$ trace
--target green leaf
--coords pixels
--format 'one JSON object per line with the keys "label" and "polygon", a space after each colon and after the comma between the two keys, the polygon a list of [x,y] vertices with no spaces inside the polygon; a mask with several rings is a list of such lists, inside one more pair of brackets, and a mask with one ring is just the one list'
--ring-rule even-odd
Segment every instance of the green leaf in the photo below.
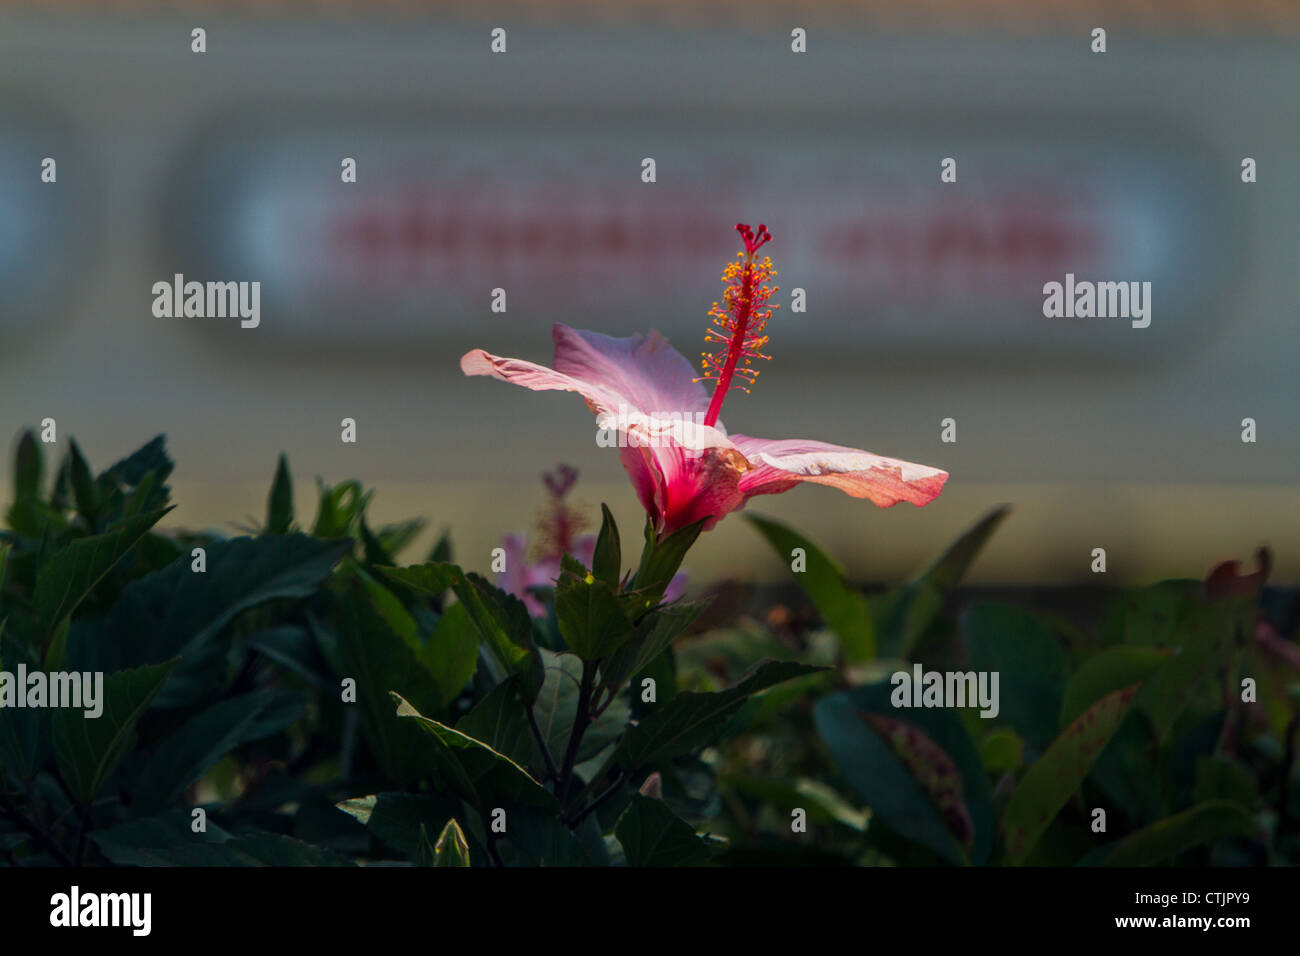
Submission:
{"label": "green leaf", "polygon": [[827,669],[794,663],[796,662],[759,661],[734,687],[724,691],[711,693],[686,692],[659,706],[645,719],[627,731],[612,757],[623,768],[630,770],[649,765],[656,761],[680,755],[704,746],[718,734],[751,696],[785,681]]}
{"label": "green leaf", "polygon": [[295,626],[281,626],[265,629],[248,638],[247,646],[295,673],[317,688],[328,688],[331,694],[335,693],[336,682],[330,677],[326,677],[327,666],[311,633],[307,628]]}
{"label": "green leaf", "polygon": [[390,554],[377,537],[370,529],[363,515],[360,521],[359,528],[359,534],[364,550],[364,560],[366,564],[374,566],[393,566],[395,563]]}
{"label": "green leaf", "polygon": [[609,689],[618,688],[632,676],[640,673],[665,651],[679,635],[685,632],[709,605],[710,599],[697,602],[677,602],[659,608],[643,617],[637,626],[633,637],[601,664],[601,687]]}
{"label": "green leaf", "polygon": [[970,607],[962,617],[963,639],[974,671],[999,675],[998,697],[1001,709],[999,716],[1037,749],[1042,750],[1053,740],[1059,728],[1058,719],[1068,671],[1066,655],[1049,630],[1035,615],[1013,606],[986,604]]}
{"label": "green leaf", "polygon": [[486,744],[525,768],[533,763],[534,743],[523,705],[518,696],[514,682],[507,681],[498,685],[455,724],[457,730]]}
{"label": "green leaf", "polygon": [[1170,649],[1180,646],[1182,634],[1186,632],[1187,618],[1196,614],[1197,596],[1203,588],[1201,582],[1188,579],[1162,581],[1154,585],[1130,590],[1112,602],[1105,614],[1102,632],[1104,643],[1123,643]]}
{"label": "green leaf", "polygon": [[477,574],[463,572],[456,565],[431,563],[407,568],[382,568],[385,574],[398,582],[432,597],[440,598],[449,587],[454,591],[486,644],[508,675],[520,677],[526,701],[534,699],[542,683],[542,665],[532,638],[532,619],[522,601],[495,587]]}
{"label": "green leaf", "polygon": [[396,692],[390,696],[398,703],[397,716],[413,718],[435,743],[439,769],[437,777],[439,783],[449,788],[472,806],[484,813],[490,808],[489,798],[522,803],[552,811],[559,810],[555,797],[514,761],[485,744],[455,729],[422,715]]}
{"label": "green leaf", "polygon": [[1194,796],[1196,802],[1208,802],[1218,800],[1227,800],[1249,809],[1257,805],[1259,798],[1257,781],[1249,767],[1226,755],[1219,754],[1210,756],[1200,756],[1196,758]]}
{"label": "green leaf", "polygon": [[253,831],[242,833],[224,846],[245,862],[231,865],[252,865],[274,867],[350,867],[356,865],[353,861],[325,848],[312,845],[285,835],[266,832]]}
{"label": "green leaf", "polygon": [[15,502],[37,502],[41,495],[44,465],[42,449],[33,431],[25,430],[20,437],[14,458],[14,488]]}
{"label": "green leaf", "polygon": [[468,843],[462,830],[454,817],[444,827],[434,847],[433,865],[440,867],[470,867]]}
{"label": "green leaf", "polygon": [[866,661],[875,656],[875,627],[870,608],[864,595],[846,581],[843,572],[836,562],[812,541],[790,528],[773,520],[750,514],[747,519],[760,532],[783,562],[791,562],[796,548],[803,551],[805,570],[796,574],[796,580],[811,600],[826,623],[838,638],[846,658],[852,662]]}
{"label": "green leaf", "polygon": [[448,820],[461,810],[462,804],[457,800],[437,794],[421,794],[388,792],[344,801],[336,806],[361,822],[384,843],[414,860],[418,857],[421,827],[430,832],[440,832]]}
{"label": "green leaf", "polygon": [[608,507],[602,502],[602,523],[595,547],[592,570],[595,577],[617,591],[620,582],[622,561],[620,535],[615,521]]}
{"label": "green leaf", "polygon": [[1023,741],[1011,728],[995,728],[984,737],[980,744],[980,756],[986,770],[993,774],[1000,774],[1019,770],[1023,762]]}
{"label": "green leaf", "polygon": [[134,727],[177,664],[169,662],[111,674],[104,678],[102,690],[102,712],[97,718],[88,718],[82,709],[63,708],[55,711],[53,718],[53,736],[56,758],[62,778],[71,795],[82,805],[89,804],[105,779],[134,744]]}
{"label": "green leaf", "polygon": [[299,534],[208,542],[206,573],[193,573],[190,562],[184,559],[127,584],[107,616],[94,620],[75,620],[68,638],[68,659],[75,670],[110,671],[181,657],[182,662],[155,703],[160,708],[184,707],[221,686],[227,650],[216,639],[239,614],[272,601],[310,598],[351,544],[345,541],[322,541]]}
{"label": "green leaf", "polygon": [[329,539],[349,537],[358,525],[373,493],[365,493],[360,482],[348,481],[333,487],[327,486],[318,479],[319,504],[317,517],[312,532],[312,537]]}
{"label": "green leaf", "polygon": [[1181,645],[1176,653],[1146,679],[1134,705],[1149,718],[1159,741],[1167,740],[1179,716],[1198,698],[1209,700],[1212,707],[1219,707],[1217,675],[1227,670],[1240,648],[1238,639],[1243,629],[1233,618],[1234,607],[1229,604],[1204,602],[1196,604],[1196,610],[1185,617],[1177,639]]}
{"label": "green leaf", "polygon": [[224,846],[230,839],[230,834],[209,820],[204,831],[193,832],[189,811],[177,809],[161,815],[138,818],[107,828],[93,830],[88,837],[111,862],[124,866],[221,865],[239,865],[239,858]]}
{"label": "green leaf", "polygon": [[100,483],[107,481],[113,485],[122,484],[134,488],[141,486],[147,479],[152,478],[160,494],[165,495],[166,490],[162,485],[174,470],[174,464],[166,452],[165,436],[158,435],[130,455],[118,461],[99,476]]}
{"label": "green leaf", "polygon": [[1010,511],[1009,506],[1001,506],[991,511],[950,545],[927,570],[882,602],[877,619],[877,641],[882,655],[893,658],[908,658],[917,642],[931,626],[942,609],[948,594],[961,580],[981,550]]}
{"label": "green leaf", "polygon": [[783,778],[765,777],[742,774],[725,776],[719,783],[761,800],[764,804],[776,806],[783,812],[798,807],[807,810],[808,821],[814,824],[839,824],[861,833],[867,832],[872,813],[858,809],[831,787],[810,778],[799,778],[791,782]]}
{"label": "green leaf", "polygon": [[363,733],[387,779],[398,781],[414,780],[431,770],[432,762],[418,734],[404,722],[393,719],[389,694],[395,690],[411,696],[420,706],[431,707],[438,701],[438,692],[432,678],[420,664],[408,643],[393,630],[365,593],[360,583],[355,583],[339,599],[338,629],[337,634],[340,677],[355,679]]}
{"label": "green leaf", "polygon": [[[51,708],[30,708],[0,707],[0,770],[19,780],[30,780],[37,775],[48,756],[51,740]],[[18,663],[25,663],[29,673],[40,668],[40,664],[26,648],[19,647],[3,655],[0,665],[16,675]],[[0,636],[4,636],[4,622],[0,622]]]}
{"label": "green leaf", "polygon": [[306,711],[306,700],[302,695],[278,689],[265,689],[225,700],[200,712],[176,729],[158,748],[139,774],[140,783],[135,795],[134,809],[163,808],[177,799],[224,755],[243,743],[264,738],[282,730],[302,717]]}
{"label": "green leaf", "polygon": [[1104,865],[1121,867],[1150,866],[1166,861],[1191,848],[1231,836],[1251,838],[1259,836],[1259,826],[1243,807],[1227,801],[1209,801],[1161,820],[1120,840],[1104,856]]}
{"label": "green leaf", "polygon": [[165,815],[136,819],[111,828],[93,831],[90,838],[106,858],[119,865],[150,866],[352,866],[351,861],[331,851],[282,835],[257,831],[245,832],[236,838],[209,821],[204,832],[192,832],[188,812],[174,811]]}
{"label": "green leaf", "polygon": [[294,518],[293,488],[286,455],[280,454],[268,499],[266,534],[281,535],[288,534],[291,530]]}
{"label": "green leaf", "polygon": [[438,564],[449,563],[453,561],[453,553],[450,536],[450,529],[444,529],[430,552],[429,563]]}
{"label": "green leaf", "polygon": [[89,466],[75,440],[70,441],[70,475],[75,504],[78,511],[85,520],[88,527],[94,529],[100,504],[99,493]]}
{"label": "green leaf", "polygon": [[521,806],[511,812],[508,836],[509,842],[516,852],[516,863],[528,866],[588,866],[591,862],[574,833],[552,814]]}
{"label": "green leaf", "polygon": [[[583,664],[574,654],[556,654],[543,650],[542,654],[545,670],[545,680],[534,706],[535,717],[542,737],[557,762],[566,750],[576,717]],[[603,714],[587,727],[578,751],[577,762],[581,763],[593,758],[619,737],[628,723],[630,712],[626,699],[615,697]]]}
{"label": "green leaf", "polygon": [[667,587],[678,570],[687,552],[698,537],[708,519],[704,519],[677,530],[661,541],[656,539],[652,520],[648,516],[644,532],[645,542],[638,569],[630,586],[640,593],[642,610],[651,609],[660,602]]}
{"label": "green leaf", "polygon": [[992,844],[991,796],[981,762],[959,716],[950,710],[920,708],[903,712],[892,706],[890,684],[878,683],[828,697],[817,705],[813,718],[819,734],[826,743],[846,781],[885,825],[906,839],[926,847],[950,863],[984,862]]}
{"label": "green leaf", "polygon": [[445,608],[431,636],[419,656],[431,675],[437,688],[442,706],[448,706],[457,696],[474,675],[477,668],[480,634],[474,625],[464,604],[454,603]]}
{"label": "green leaf", "polygon": [[635,794],[615,825],[615,834],[624,851],[629,866],[695,866],[707,863],[710,857],[710,849],[697,835],[692,827],[677,816],[660,800]]}
{"label": "green leaf", "polygon": [[587,573],[580,563],[565,555],[562,572],[555,590],[555,609],[559,629],[568,647],[584,661],[597,661],[615,652],[633,636],[633,628],[614,590],[605,582]]}
{"label": "green leaf", "polygon": [[166,508],[127,519],[120,525],[104,534],[75,540],[55,553],[40,572],[34,594],[34,601],[41,624],[43,639],[50,638],[103,579],[171,508]]}
{"label": "green leaf", "polygon": [[66,523],[62,514],[42,499],[42,488],[44,476],[44,459],[41,444],[32,430],[26,430],[21,435],[14,456],[13,489],[14,499],[7,513],[8,526],[16,533],[34,539],[40,539],[50,525],[61,527]]}
{"label": "green leaf", "polygon": [[1041,757],[1026,771],[1009,800],[1003,819],[1007,857],[1013,863],[1023,863],[1044,832],[1079,786],[1123,719],[1136,689],[1136,685],[1107,695],[1083,713],[1062,732]]}
{"label": "green leaf", "polygon": [[1082,663],[1070,679],[1066,687],[1061,704],[1060,724],[1065,727],[1101,698],[1115,691],[1144,681],[1169,658],[1169,652],[1162,649],[1138,645],[1123,645],[1105,649]]}

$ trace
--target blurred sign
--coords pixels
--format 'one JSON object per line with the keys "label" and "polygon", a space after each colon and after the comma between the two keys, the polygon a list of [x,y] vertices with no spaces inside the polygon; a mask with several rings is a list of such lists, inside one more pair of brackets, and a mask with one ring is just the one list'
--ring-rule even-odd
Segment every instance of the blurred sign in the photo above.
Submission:
{"label": "blurred sign", "polygon": [[[961,126],[960,135],[939,135],[940,123],[891,129],[868,122],[871,132],[802,133],[797,126],[760,133],[723,117],[646,134],[624,120],[569,122],[560,118],[490,126],[448,118],[419,136],[373,124],[344,137],[282,123],[249,134],[247,141],[213,140],[187,177],[182,204],[170,211],[184,259],[176,270],[263,281],[264,320],[260,334],[296,342],[359,348],[435,344],[446,331],[468,322],[547,323],[554,319],[620,333],[654,326],[675,339],[700,337],[725,261],[736,252],[734,222],[765,222],[776,237],[769,249],[780,275],[782,309],[768,328],[791,346],[918,349],[930,354],[1028,350],[1039,356],[1117,356],[1145,335],[1143,346],[1177,341],[1208,313],[1201,307],[1228,279],[1224,213],[1213,205],[1206,158],[1168,134],[1135,139],[1128,126],[1054,124]],[[1123,321],[1045,319],[1043,286],[1069,273],[1081,280],[1152,283],[1152,324],[1138,332]],[[940,182],[940,160],[955,157],[957,182]],[[357,183],[341,181],[342,158],[357,159]],[[508,293],[505,315],[489,309],[495,287]],[[792,313],[790,292],[805,289],[807,312]],[[655,182],[641,180],[645,157],[655,159]]]}

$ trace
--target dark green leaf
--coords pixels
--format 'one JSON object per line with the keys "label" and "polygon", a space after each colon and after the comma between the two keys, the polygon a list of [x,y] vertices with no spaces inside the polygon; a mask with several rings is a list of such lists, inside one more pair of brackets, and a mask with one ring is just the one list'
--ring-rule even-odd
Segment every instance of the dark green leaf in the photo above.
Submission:
{"label": "dark green leaf", "polygon": [[263,689],[250,694],[224,700],[202,711],[177,728],[158,748],[139,775],[140,783],[135,796],[137,806],[146,810],[163,807],[177,799],[224,755],[242,743],[261,739],[282,730],[303,716],[306,710],[306,701],[300,694],[276,689]]}
{"label": "dark green leaf", "polygon": [[455,724],[457,730],[480,741],[524,767],[530,766],[533,762],[534,744],[526,715],[512,680],[498,685]]}
{"label": "dark green leaf", "polygon": [[310,598],[350,546],[349,542],[320,541],[301,534],[210,542],[206,546],[207,572],[194,574],[190,560],[182,560],[130,583],[105,618],[75,621],[68,639],[68,659],[76,669],[109,671],[181,657],[183,661],[155,704],[164,708],[184,706],[221,685],[223,649],[215,638],[239,615],[266,602]]}
{"label": "dark green leaf", "polygon": [[666,703],[657,706],[650,716],[628,730],[616,750],[613,758],[621,766],[630,770],[649,765],[659,760],[683,754],[705,745],[718,733],[751,696],[787,680],[826,669],[791,662],[761,661],[731,689],[714,693],[682,692]]}
{"label": "dark green leaf", "polygon": [[[902,722],[890,717],[890,725],[874,726],[872,721],[882,719],[881,711],[888,707],[888,685],[876,685],[850,693],[835,694],[818,703],[814,715],[817,731],[828,746],[845,780],[880,819],[901,836],[929,849],[948,862],[958,864],[970,861],[973,843],[972,820],[964,798],[963,788],[968,784],[981,817],[981,853],[986,853],[989,809],[988,787],[960,720],[951,711],[919,709],[908,713],[908,719],[921,718],[936,727],[946,722],[952,725],[941,733],[949,747],[961,753],[963,764],[975,763],[974,769],[959,777],[951,757],[928,735],[913,726],[910,739]],[[892,740],[890,731],[898,727],[900,740]]]}
{"label": "dark green leaf", "polygon": [[286,455],[280,454],[268,499],[266,533],[276,535],[288,534],[292,528],[294,517],[293,488]]}
{"label": "dark green leaf", "polygon": [[55,633],[95,587],[171,508],[167,508],[131,518],[104,534],[75,540],[55,553],[41,571],[33,599],[41,622],[41,633],[48,639]]}
{"label": "dark green leaf", "polygon": [[573,832],[556,818],[554,814],[526,807],[521,807],[510,811],[508,837],[517,854],[517,863],[529,866],[587,866],[590,861]]}
{"label": "dark green leaf", "polygon": [[[486,812],[494,806],[518,802],[553,811],[559,808],[555,798],[514,761],[483,743],[420,713],[398,694],[394,693],[398,716],[413,718],[434,743],[439,767],[438,782],[450,789],[481,812]],[[501,800],[504,804],[492,804],[490,800]]]}
{"label": "dark green leaf", "polygon": [[[582,661],[572,654],[555,654],[542,650],[546,679],[534,705],[535,718],[542,736],[556,761],[566,750],[577,712],[580,683],[583,669]],[[594,758],[623,732],[629,718],[629,709],[625,698],[615,698],[604,712],[587,728],[578,751],[578,763]]]}
{"label": "dark green leaf", "polygon": [[1009,800],[1003,819],[1007,857],[1012,863],[1022,863],[1073,793],[1077,790],[1125,715],[1136,690],[1136,685],[1107,695],[1082,714],[1062,732],[1041,757],[1026,771]]}
{"label": "dark green leaf", "polygon": [[1068,669],[1065,653],[1048,628],[1033,614],[1012,606],[987,604],[970,607],[962,617],[962,633],[969,658],[976,673],[998,674],[999,718],[1009,724],[1026,740],[1039,750],[1044,749],[1056,736]]}
{"label": "dark green leaf", "polygon": [[176,664],[176,661],[108,674],[102,682],[102,712],[98,717],[88,718],[83,709],[60,708],[53,713],[53,738],[56,757],[63,781],[74,798],[83,805],[89,804],[108,775],[134,744],[134,726],[165,682]]}
{"label": "dark green leaf", "polygon": [[89,466],[75,440],[70,441],[70,475],[75,504],[78,511],[87,523],[88,527],[94,529],[100,504],[99,494]]}
{"label": "dark green leaf", "polygon": [[1089,707],[1105,696],[1117,690],[1142,682],[1169,658],[1169,652],[1158,648],[1138,645],[1122,645],[1105,649],[1082,663],[1067,683],[1061,706],[1060,722],[1062,726],[1068,725]]}
{"label": "dark green leaf", "polygon": [[706,600],[697,602],[675,602],[657,609],[643,617],[637,626],[634,636],[603,662],[601,670],[602,686],[606,688],[617,688],[632,676],[641,672],[665,651],[679,635],[685,632],[708,606],[710,602]]}
{"label": "dark green leaf", "polygon": [[[0,780],[5,772],[17,779],[28,780],[36,775],[48,757],[51,741],[51,708],[36,708],[0,707]],[[18,663],[24,663],[30,672],[40,668],[40,662],[25,648],[15,648],[2,655],[1,665],[16,676]],[[0,637],[4,632],[4,622],[0,622]],[[21,694],[26,688],[14,687]]]}
{"label": "dark green leaf", "polygon": [[617,589],[620,582],[622,561],[620,535],[615,521],[608,507],[602,502],[602,523],[595,547],[592,570],[595,577],[613,589]]}
{"label": "dark green leaf", "polygon": [[793,563],[794,550],[802,549],[805,569],[794,577],[839,640],[847,659],[856,662],[870,660],[875,654],[875,629],[870,608],[863,594],[848,584],[839,566],[817,545],[791,528],[770,519],[750,514],[747,519],[763,536],[784,563]]}
{"label": "dark green leaf", "polygon": [[421,667],[410,645],[391,628],[358,584],[354,584],[339,600],[338,639],[340,677],[356,679],[356,705],[360,707],[363,733],[387,779],[398,781],[416,779],[433,767],[421,738],[407,723],[394,719],[389,694],[395,690],[409,695],[423,707],[433,707],[438,701],[437,688],[428,672]]}
{"label": "dark green leaf", "polygon": [[318,479],[319,501],[318,513],[311,535],[317,538],[343,538],[351,535],[364,513],[372,494],[364,492],[359,481],[347,481],[333,487],[327,486]]}
{"label": "dark green leaf", "polygon": [[672,813],[662,801],[635,794],[615,826],[615,834],[624,851],[629,866],[693,866],[708,863],[710,856],[709,848],[696,834],[692,827]]}
{"label": "dark green leaf", "polygon": [[435,682],[441,703],[445,706],[455,699],[477,670],[480,634],[474,625],[464,604],[454,603],[445,608],[431,636],[419,656]]}
{"label": "dark green leaf", "polygon": [[644,534],[645,542],[638,569],[631,585],[639,594],[641,610],[648,610],[659,603],[668,585],[678,570],[687,552],[698,537],[708,519],[704,519],[677,530],[661,541],[656,539],[652,520],[648,516]]}
{"label": "dark green leaf", "polygon": [[433,597],[440,597],[449,587],[453,590],[496,659],[508,675],[519,677],[527,701],[534,699],[542,682],[542,665],[533,642],[532,619],[522,601],[497,588],[475,573],[464,574],[455,564],[426,564],[408,568],[383,568],[384,573],[400,583]]}
{"label": "dark green leaf", "polygon": [[614,590],[605,581],[597,579],[577,562],[565,554],[564,567],[555,591],[555,608],[559,629],[569,649],[585,661],[597,661],[615,652],[633,636],[633,629]]}
{"label": "dark green leaf", "polygon": [[1259,835],[1259,827],[1244,807],[1225,801],[1213,801],[1203,803],[1151,825],[1118,841],[1104,856],[1104,865],[1126,867],[1155,865],[1164,862],[1193,847],[1214,842],[1225,837],[1253,837]]}
{"label": "dark green leaf", "polygon": [[447,821],[460,811],[460,801],[436,794],[383,793],[341,802],[337,806],[363,823],[384,843],[414,860],[418,855],[420,830],[423,825],[428,832],[441,832]]}

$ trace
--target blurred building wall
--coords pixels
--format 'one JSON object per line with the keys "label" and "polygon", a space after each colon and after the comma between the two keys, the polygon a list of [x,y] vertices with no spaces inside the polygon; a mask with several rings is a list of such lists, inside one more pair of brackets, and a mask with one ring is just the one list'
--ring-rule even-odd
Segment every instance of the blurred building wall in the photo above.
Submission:
{"label": "blurred building wall", "polygon": [[[628,533],[640,524],[631,490],[580,401],[461,377],[457,358],[471,347],[548,362],[553,321],[620,334],[657,326],[688,356],[697,354],[737,219],[768,222],[782,289],[806,288],[808,312],[780,311],[769,327],[774,358],[752,394],[729,397],[724,418],[732,430],[774,437],[813,437],[948,468],[953,478],[931,507],[882,510],[812,486],[750,506],[798,525],[831,548],[857,577],[895,579],[914,569],[992,503],[1018,506],[976,571],[977,581],[1087,581],[1090,549],[1106,547],[1112,580],[1202,574],[1214,561],[1273,545],[1279,580],[1300,581],[1297,211],[1300,203],[1296,4],[1065,6],[1050,15],[1029,4],[633,5],[219,4],[178,12],[139,2],[111,14],[76,4],[0,4],[0,430],[8,434],[50,416],[101,466],[164,430],[178,464],[176,522],[210,527],[260,511],[277,453],[287,452],[306,499],[313,475],[375,484],[380,519],[419,514],[450,525],[465,563],[483,567],[503,531],[528,527],[543,496],[537,473],[563,459],[582,469],[578,498],[611,503]],[[1069,272],[1083,279],[1152,281],[1152,323],[1043,319],[1041,286]],[[153,316],[151,286],[178,273],[197,280],[260,280],[262,324]],[[781,575],[756,534],[732,517],[693,554],[695,574]],[[58,184],[39,183],[42,157],[58,157]],[[1108,27],[1108,52],[1088,50],[1093,25]],[[359,444],[339,442],[341,418],[357,419]],[[957,158],[958,182],[939,183],[939,160]],[[808,28],[808,53],[790,52],[790,29]],[[1259,182],[1240,182],[1243,156],[1258,160]],[[507,29],[507,53],[490,53],[493,26]],[[341,158],[357,159],[357,183],[340,182]],[[1257,420],[1258,443],[1240,442],[1242,418]],[[191,53],[190,29],[207,30],[207,53]],[[492,288],[508,290],[508,312],[490,311]],[[943,418],[957,419],[957,443],[939,441]],[[657,182],[641,182],[642,158],[656,158]]]}

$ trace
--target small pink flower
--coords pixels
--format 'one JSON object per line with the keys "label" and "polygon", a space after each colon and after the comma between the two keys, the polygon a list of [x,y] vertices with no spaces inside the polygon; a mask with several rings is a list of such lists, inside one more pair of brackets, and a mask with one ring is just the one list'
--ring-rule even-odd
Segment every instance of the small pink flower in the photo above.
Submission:
{"label": "small pink flower", "polygon": [[502,545],[505,555],[505,571],[498,576],[498,583],[503,589],[521,599],[533,617],[544,617],[548,611],[532,592],[532,588],[552,588],[560,576],[562,556],[568,554],[590,567],[593,560],[597,536],[581,533],[587,525],[580,513],[572,508],[566,500],[578,477],[577,469],[561,463],[554,471],[541,474],[550,499],[540,514],[537,524],[538,537],[530,555],[526,536],[516,533],[503,534]]}
{"label": "small pink flower", "polygon": [[[761,224],[756,234],[745,224],[737,225],[746,247],[724,273],[724,300],[710,311],[715,323],[706,340],[717,350],[703,355],[704,378],[697,380],[690,365],[657,331],[621,339],[554,325],[554,368],[473,349],[460,359],[465,375],[486,375],[532,389],[576,391],[583,396],[602,428],[617,428],[620,434],[620,458],[660,537],[705,518],[705,531],[756,495],[782,493],[802,482],[825,484],[885,508],[904,500],[921,507],[939,495],[948,476],[943,470],[809,439],[764,439],[728,433],[719,418],[722,403],[733,382],[745,392],[759,374],[751,365],[769,339],[761,333],[775,306],[766,305],[776,289],[765,284],[774,274],[770,259],[755,254],[772,237]],[[716,381],[711,395],[700,383],[705,379]]]}

